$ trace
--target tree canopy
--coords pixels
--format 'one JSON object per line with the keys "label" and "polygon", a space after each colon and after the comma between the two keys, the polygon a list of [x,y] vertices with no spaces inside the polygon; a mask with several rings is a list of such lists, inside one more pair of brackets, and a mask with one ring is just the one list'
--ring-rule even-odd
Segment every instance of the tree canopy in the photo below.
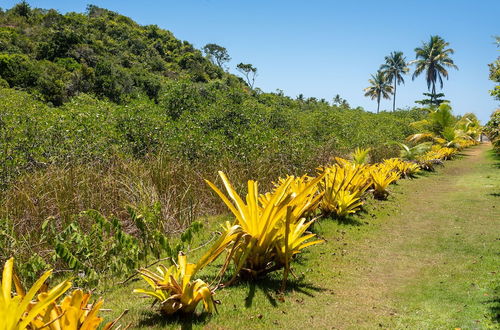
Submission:
{"label": "tree canopy", "polygon": [[209,43],[203,47],[203,50],[208,58],[215,64],[219,66],[222,70],[224,65],[224,64],[230,61],[231,59],[226,48],[218,45],[217,44]]}
{"label": "tree canopy", "polygon": [[63,15],[52,9],[48,10],[31,7],[24,1],[5,11],[0,11],[0,78],[11,87],[25,89],[45,101],[60,105],[79,93],[89,93],[120,103],[126,102],[143,95],[157,101],[160,91],[167,81],[174,79],[185,79],[195,82],[206,82],[223,79],[227,83],[240,84],[239,79],[224,72],[220,67],[229,58],[226,52],[215,52],[215,65],[190,43],[178,39],[169,31],[161,29],[155,25],[141,26],[129,18],[109,10],[92,5],[88,5],[86,13],[68,13]]}
{"label": "tree canopy", "polygon": [[379,113],[381,96],[385,99],[389,99],[393,91],[393,89],[388,82],[387,77],[383,72],[379,70],[375,75],[371,75],[371,79],[369,79],[370,86],[364,89],[365,93],[365,96],[370,97],[372,100],[375,99],[377,100],[377,113]]}
{"label": "tree canopy", "polygon": [[381,65],[380,69],[386,76],[387,80],[393,81],[393,111],[395,111],[396,91],[397,85],[404,83],[403,75],[407,73],[409,69],[407,65],[406,59],[401,51],[393,51],[390,55],[385,57],[385,63]]}
{"label": "tree canopy", "polygon": [[443,78],[448,79],[448,72],[445,68],[451,68],[458,69],[451,58],[450,55],[454,53],[454,49],[448,48],[449,43],[439,36],[435,35],[436,36],[431,36],[429,42],[424,42],[422,46],[415,48],[416,55],[416,59],[409,63],[417,65],[411,79],[414,79],[425,72],[425,76],[428,88],[432,95],[431,99],[434,100],[436,97],[436,84],[438,81],[442,90],[443,86]]}
{"label": "tree canopy", "polygon": [[240,63],[237,66],[237,70],[243,74],[248,84],[251,88],[253,88],[257,74],[257,68],[255,68],[252,64],[248,64]]}

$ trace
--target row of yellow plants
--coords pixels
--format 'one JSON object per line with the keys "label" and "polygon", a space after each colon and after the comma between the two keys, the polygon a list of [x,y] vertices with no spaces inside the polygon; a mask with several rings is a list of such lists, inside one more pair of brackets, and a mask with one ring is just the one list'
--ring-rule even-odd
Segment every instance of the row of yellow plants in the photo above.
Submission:
{"label": "row of yellow plants", "polygon": [[[388,186],[399,179],[414,177],[421,167],[416,163],[404,161],[397,158],[386,159],[381,163],[367,165],[367,149],[358,149],[353,155],[352,161],[337,157],[333,165],[318,168],[317,177],[306,176],[280,178],[274,185],[274,190],[259,195],[257,182],[249,179],[247,195],[242,198],[236,191],[229,180],[223,172],[218,172],[226,193],[209,181],[205,181],[222,200],[235,217],[234,222],[227,222],[222,225],[222,232],[219,238],[199,260],[196,264],[186,264],[185,256],[179,258],[179,263],[168,269],[163,266],[158,267],[158,274],[144,269],[139,270],[143,278],[153,290],[136,289],[135,292],[153,296],[160,304],[160,311],[165,314],[171,314],[177,311],[192,312],[201,300],[207,313],[215,309],[214,293],[224,275],[232,265],[232,275],[224,285],[229,285],[239,277],[244,278],[257,279],[275,270],[284,269],[282,286],[285,285],[293,258],[305,248],[323,242],[308,230],[320,214],[333,214],[339,217],[343,217],[360,210],[367,192],[372,191],[375,198],[384,199],[389,194]],[[221,269],[212,288],[200,279],[190,283],[190,278],[197,272],[225,254]]]}
{"label": "row of yellow plants", "polygon": [[[218,172],[226,193],[211,182],[206,182],[227,206],[235,218],[234,222],[227,222],[222,225],[222,233],[219,238],[200,259],[197,264],[186,264],[185,256],[179,258],[178,266],[166,267],[160,266],[157,273],[143,269],[139,272],[152,289],[148,291],[139,289],[134,291],[154,297],[160,304],[160,311],[165,314],[171,314],[177,311],[192,312],[199,301],[203,301],[205,311],[212,312],[215,307],[213,295],[218,285],[211,289],[205,282],[198,280],[192,284],[189,280],[194,274],[224,254],[222,267],[217,277],[219,283],[232,264],[232,274],[225,286],[229,285],[239,277],[256,279],[278,269],[284,269],[283,286],[285,285],[293,257],[307,247],[323,242],[315,238],[316,234],[307,231],[316,219],[314,215],[334,213],[341,218],[360,209],[364,195],[369,189],[373,190],[374,195],[384,199],[387,195],[387,186],[401,177],[410,177],[419,171],[418,165],[395,159],[372,165],[361,164],[336,157],[336,164],[320,168],[316,177],[312,177],[305,175],[300,177],[290,176],[278,180],[270,192],[259,194],[257,181],[248,180],[248,194],[242,198],[236,191],[229,180],[223,172]],[[200,290],[185,292],[194,285]]]}
{"label": "row of yellow plants", "polygon": [[[188,257],[181,253],[171,267],[159,266],[156,273],[146,269],[139,269],[140,276],[150,285],[151,290],[137,289],[133,292],[151,296],[159,303],[161,312],[168,315],[178,312],[193,313],[199,302],[203,302],[204,311],[211,313],[217,309],[213,296],[227,270],[232,266],[233,275],[225,285],[230,284],[239,277],[255,279],[279,269],[284,269],[283,282],[285,286],[293,258],[305,248],[323,242],[308,230],[320,214],[333,214],[339,217],[344,217],[360,210],[368,191],[377,199],[384,199],[389,195],[388,186],[399,179],[413,177],[421,168],[426,169],[434,162],[451,159],[459,149],[437,145],[419,158],[417,162],[404,161],[398,158],[387,159],[380,163],[367,164],[369,149],[356,149],[351,161],[341,158],[335,158],[335,164],[319,168],[316,178],[305,175],[300,177],[290,176],[278,179],[271,192],[259,194],[257,181],[248,180],[248,193],[244,198],[240,197],[224,173],[219,172],[226,194],[211,182],[206,181],[226,205],[235,218],[234,222],[227,222],[222,225],[222,233],[220,237],[196,264],[186,262]],[[27,293],[13,270],[13,258],[5,263],[1,284],[0,307],[0,330],[23,329],[96,329],[103,320],[98,314],[103,302],[101,298],[93,304],[89,304],[90,294],[77,289],[58,302],[59,298],[73,285],[67,280],[49,290],[44,284],[52,272],[45,272]],[[225,254],[223,265],[216,285],[210,285],[200,279],[192,281],[192,277],[200,270],[217,259],[221,254]],[[110,329],[115,325],[116,321],[105,324],[104,329]],[[12,282],[15,287],[15,296],[11,293]]]}

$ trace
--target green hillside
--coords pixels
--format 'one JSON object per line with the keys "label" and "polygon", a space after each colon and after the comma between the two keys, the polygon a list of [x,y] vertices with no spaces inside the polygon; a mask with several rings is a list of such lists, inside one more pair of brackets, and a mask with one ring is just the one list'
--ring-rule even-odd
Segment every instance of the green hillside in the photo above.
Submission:
{"label": "green hillside", "polygon": [[32,9],[26,4],[21,3],[0,14],[0,75],[10,86],[25,89],[39,96],[42,100],[51,102],[55,105],[60,105],[79,93],[90,93],[120,103],[145,95],[156,101],[165,82],[175,79],[185,79],[195,82],[206,82],[216,80],[223,80],[225,84],[237,83],[238,79],[225,73],[217,66],[213,64],[188,42],[179,40],[169,31],[161,29],[155,25],[141,26],[129,18],[108,10],[89,5],[86,13],[68,13],[63,15],[54,10]]}

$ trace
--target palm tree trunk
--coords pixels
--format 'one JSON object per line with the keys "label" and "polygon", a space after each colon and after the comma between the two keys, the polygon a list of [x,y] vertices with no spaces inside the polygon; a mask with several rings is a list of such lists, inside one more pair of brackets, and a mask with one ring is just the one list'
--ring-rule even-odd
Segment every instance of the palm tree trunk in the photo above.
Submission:
{"label": "palm tree trunk", "polygon": [[380,93],[377,98],[377,115],[379,113],[380,101]]}
{"label": "palm tree trunk", "polygon": [[396,76],[394,79],[394,87],[393,102],[393,112],[395,112],[395,108],[396,92]]}
{"label": "palm tree trunk", "polygon": [[432,90],[431,103],[433,106],[436,98],[435,85],[435,81],[433,81],[432,84]]}

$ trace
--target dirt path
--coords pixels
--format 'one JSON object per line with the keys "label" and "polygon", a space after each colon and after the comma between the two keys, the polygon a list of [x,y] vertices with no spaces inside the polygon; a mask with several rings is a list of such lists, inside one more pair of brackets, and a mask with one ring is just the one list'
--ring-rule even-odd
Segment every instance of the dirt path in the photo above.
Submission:
{"label": "dirt path", "polygon": [[[345,272],[344,280],[332,286],[333,297],[316,296],[324,306],[311,314],[308,321],[313,327],[328,328],[405,328],[440,327],[457,327],[461,324],[453,324],[457,311],[450,311],[449,315],[437,315],[436,307],[450,305],[464,306],[460,294],[471,296],[467,285],[475,280],[469,273],[457,275],[458,279],[454,279],[453,275],[460,272],[464,265],[475,262],[489,251],[500,248],[497,238],[500,231],[500,200],[492,190],[500,188],[488,172],[481,171],[486,166],[492,167],[485,155],[489,145],[483,145],[466,152],[465,159],[449,162],[439,175],[433,175],[404,184],[396,198],[400,201],[398,209],[389,212],[380,228],[374,233],[350,246],[348,261],[340,265],[332,261],[331,269],[338,269],[339,273]],[[448,298],[449,292],[440,292],[439,286],[448,281],[462,281],[466,289],[457,288],[458,297]],[[481,245],[486,250],[475,253],[468,253]],[[469,320],[478,326],[484,320]],[[446,290],[454,290],[454,283]],[[435,319],[429,324],[427,318]],[[488,269],[495,266],[487,264]]]}

